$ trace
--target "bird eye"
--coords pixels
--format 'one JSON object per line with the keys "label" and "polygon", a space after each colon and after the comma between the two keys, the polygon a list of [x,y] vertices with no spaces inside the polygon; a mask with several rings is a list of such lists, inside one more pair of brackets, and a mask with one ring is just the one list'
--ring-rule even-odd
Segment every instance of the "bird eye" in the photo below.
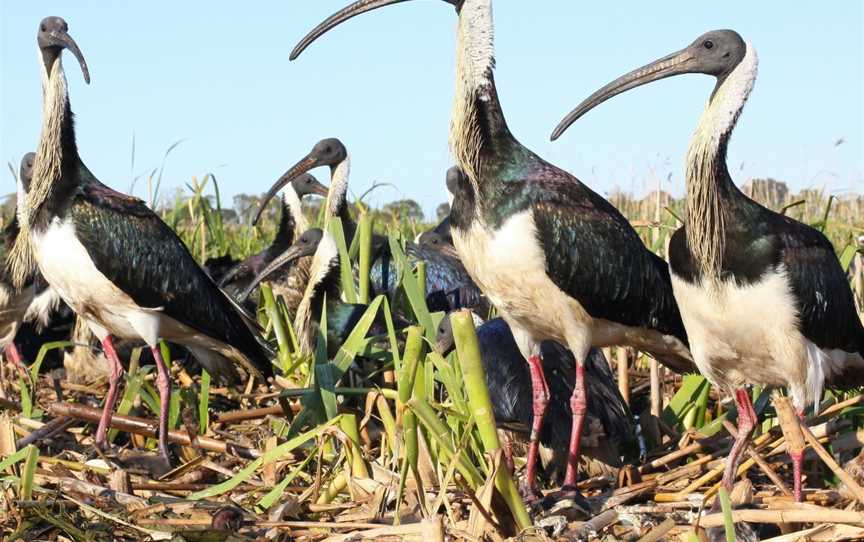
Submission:
{"label": "bird eye", "polygon": [[42,32],[46,32],[47,30],[47,29],[46,25],[42,24],[40,28],[40,29]]}
{"label": "bird eye", "polygon": [[703,44],[704,48],[708,49],[712,49],[714,45],[714,44],[711,40],[707,40],[703,42]]}

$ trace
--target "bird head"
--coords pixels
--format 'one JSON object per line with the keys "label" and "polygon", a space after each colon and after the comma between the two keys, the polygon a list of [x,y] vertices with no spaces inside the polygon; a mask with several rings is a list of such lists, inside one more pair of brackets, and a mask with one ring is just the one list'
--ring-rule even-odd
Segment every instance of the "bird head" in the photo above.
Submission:
{"label": "bird head", "polygon": [[83,55],[74,39],[68,33],[68,25],[62,17],[51,16],[43,19],[40,23],[37,35],[37,42],[41,52],[46,71],[49,75],[54,63],[58,60],[63,49],[68,49],[76,57],[82,70],[85,82],[89,84],[90,80],[89,71]]}
{"label": "bird head", "polygon": [[[313,42],[328,31],[351,18],[376,9],[404,2],[410,0],[358,0],[333,14],[326,19],[312,30],[296,45],[291,54],[290,59],[294,60]],[[444,2],[453,6],[458,14],[467,0],[443,0]]]}
{"label": "bird head", "polygon": [[642,85],[681,74],[700,73],[716,77],[718,81],[716,89],[743,59],[747,51],[747,44],[738,33],[732,30],[713,30],[702,35],[685,48],[663,57],[618,78],[599,89],[581,103],[563,119],[552,133],[551,139],[555,140],[574,122],[590,110],[612,97]]}
{"label": "bird head", "polygon": [[[310,170],[322,166],[329,166],[333,168],[347,158],[347,150],[343,143],[337,138],[327,138],[318,142],[311,151],[282,175],[270,189],[264,197],[253,221],[253,225],[257,223],[270,200],[285,186],[290,182],[292,183]],[[311,192],[317,195],[327,196],[327,188],[319,183],[311,175],[303,179],[299,184],[306,184]],[[307,183],[310,176],[315,183]],[[294,188],[298,189],[298,184],[293,184]]]}
{"label": "bird head", "polygon": [[467,176],[459,166],[453,166],[447,170],[446,177],[446,186],[449,193],[454,196],[459,194],[465,190],[468,185],[469,181]]}
{"label": "bird head", "polygon": [[435,232],[430,230],[423,233],[418,236],[417,242],[418,244],[434,248],[440,248],[446,244],[442,236]]}
{"label": "bird head", "polygon": [[436,331],[436,342],[434,347],[436,352],[443,356],[445,356],[455,349],[455,341],[449,314],[446,314],[440,322]]}
{"label": "bird head", "polygon": [[260,282],[265,280],[276,271],[285,265],[301,257],[310,256],[314,254],[325,235],[322,229],[314,228],[306,231],[298,238],[296,242],[273,260],[260,272],[240,295],[239,300],[241,303],[245,301]]}
{"label": "bird head", "polygon": [[318,195],[316,196],[326,197],[328,192],[328,188],[317,180],[315,176],[309,173],[305,173],[291,180],[292,186],[300,199],[308,195]]}
{"label": "bird head", "polygon": [[25,154],[20,163],[19,176],[18,178],[21,186],[24,192],[29,192],[30,183],[32,179],[36,156],[35,152],[30,152]]}

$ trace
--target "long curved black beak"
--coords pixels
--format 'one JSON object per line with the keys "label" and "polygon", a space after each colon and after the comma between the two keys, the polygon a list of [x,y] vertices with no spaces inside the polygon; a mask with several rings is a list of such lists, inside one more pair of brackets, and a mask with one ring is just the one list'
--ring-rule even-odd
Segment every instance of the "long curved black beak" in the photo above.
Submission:
{"label": "long curved black beak", "polygon": [[216,284],[221,288],[223,288],[235,279],[239,275],[249,269],[247,262],[245,260],[237,263],[229,269],[221,279]]}
{"label": "long curved black beak", "polygon": [[82,70],[84,79],[88,85],[90,82],[89,70],[83,55],[77,44],[71,36],[65,32],[52,32],[51,37],[56,43],[56,44],[69,50],[76,58]]}
{"label": "long curved black beak", "polygon": [[551,140],[555,140],[568,129],[570,125],[596,106],[613,97],[636,87],[669,77],[686,73],[692,73],[695,68],[695,59],[689,49],[683,49],[659,59],[624,75],[616,79],[595,92],[581,103],[562,120],[552,133]]}
{"label": "long curved black beak", "polygon": [[272,261],[258,274],[241,294],[238,298],[238,303],[244,303],[251,293],[259,284],[284,265],[292,261],[304,256],[310,255],[308,246],[301,246],[295,245],[290,247]]}
{"label": "long curved black beak", "polygon": [[325,185],[320,182],[316,179],[310,183],[311,189],[311,194],[319,196],[326,198],[329,192],[329,188]]}
{"label": "long curved black beak", "polygon": [[[253,226],[257,224],[265,209],[268,204],[279,192],[284,187],[296,177],[320,165],[321,165],[316,157],[310,153],[293,166],[284,174],[280,177],[267,193],[261,203],[252,222]],[[322,184],[324,198],[327,194],[327,189]]]}
{"label": "long curved black beak", "polygon": [[[376,9],[403,2],[410,0],[358,0],[349,5],[330,16],[308,33],[295,47],[290,56],[290,60],[294,60],[313,42],[326,32],[351,18]],[[443,0],[452,5],[459,9],[464,0]]]}

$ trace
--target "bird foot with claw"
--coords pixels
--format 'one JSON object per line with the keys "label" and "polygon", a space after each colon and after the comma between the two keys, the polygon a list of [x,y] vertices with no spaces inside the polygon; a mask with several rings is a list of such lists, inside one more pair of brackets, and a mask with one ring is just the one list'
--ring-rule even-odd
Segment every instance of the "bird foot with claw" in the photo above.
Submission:
{"label": "bird foot with claw", "polygon": [[541,501],[544,497],[542,493],[536,487],[532,487],[523,477],[519,484],[519,492],[522,497],[525,504],[532,505]]}
{"label": "bird foot with claw", "polygon": [[585,517],[590,517],[592,513],[590,504],[587,500],[575,487],[569,486],[564,486],[559,490],[549,494],[535,505],[545,512],[560,512],[567,511]]}

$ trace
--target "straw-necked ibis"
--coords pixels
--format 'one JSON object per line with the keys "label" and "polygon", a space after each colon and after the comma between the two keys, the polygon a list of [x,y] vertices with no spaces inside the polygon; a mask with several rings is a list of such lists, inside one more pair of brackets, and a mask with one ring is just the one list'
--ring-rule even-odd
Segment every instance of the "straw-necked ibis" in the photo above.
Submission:
{"label": "straw-necked ibis", "polygon": [[[746,196],[736,187],[727,168],[727,147],[734,128],[753,87],[757,73],[757,56],[754,47],[733,30],[719,30],[705,33],[687,47],[618,78],[588,97],[561,122],[552,137],[560,135],[571,123],[602,102],[629,89],[679,74],[700,73],[716,77],[716,84],[689,145],[686,160],[686,196],[687,224],[674,233],[669,248],[672,283],[698,368],[714,385],[735,398],[738,411],[738,433],[725,467],[723,485],[731,491],[739,458],[757,421],[746,384],[786,386],[799,413],[820,400],[826,381],[843,386],[864,385],[864,329],[856,311],[850,284],[828,239],[818,230],[765,207]],[[795,498],[800,501],[802,452],[793,456]]]}
{"label": "straw-necked ibis", "polygon": [[[648,250],[626,218],[607,201],[571,175],[538,157],[511,134],[503,113],[494,79],[494,32],[491,0],[444,0],[457,10],[456,90],[450,125],[450,147],[462,174],[461,198],[454,198],[451,214],[453,241],[468,272],[512,328],[523,356],[529,361],[535,395],[532,447],[539,446],[538,435],[549,399],[540,356],[540,342],[554,339],[572,350],[576,360],[574,394],[570,397],[573,416],[568,467],[560,496],[584,502],[576,487],[581,434],[587,406],[584,364],[591,346],[628,345],[650,353],[679,372],[692,366],[684,329],[672,292],[667,264]],[[326,31],[354,16],[404,0],[359,0],[327,18],[302,39],[291,54],[293,59]],[[527,488],[537,497],[536,483],[528,480]]]}
{"label": "straw-necked ibis", "polygon": [[89,84],[89,71],[79,47],[69,35],[67,23],[60,17],[47,17],[39,24],[37,37],[43,86],[43,122],[31,186],[26,199],[23,254],[25,262],[15,269],[27,270],[26,255],[32,254],[44,278],[84,320],[101,342],[110,363],[109,389],[95,439],[98,447],[106,446],[106,435],[123,370],[113,344],[114,337],[143,339],[151,349],[157,364],[157,385],[160,395],[159,445],[161,455],[167,460],[167,427],[170,390],[169,372],[159,349],[160,338],[187,346],[196,358],[213,376],[231,378],[239,366],[254,375],[271,373],[270,352],[250,320],[207,276],[174,231],[140,200],[112,190],[97,180],[79,157],[66,79],[61,60],[63,49],[68,49],[77,59]]}

